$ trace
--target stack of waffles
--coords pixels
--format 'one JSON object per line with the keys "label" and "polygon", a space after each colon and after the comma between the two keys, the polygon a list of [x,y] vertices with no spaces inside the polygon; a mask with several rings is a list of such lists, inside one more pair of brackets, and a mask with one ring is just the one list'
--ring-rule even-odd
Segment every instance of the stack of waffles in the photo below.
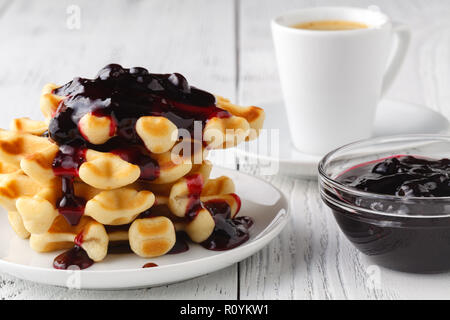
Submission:
{"label": "stack of waffles", "polygon": [[[211,163],[205,159],[209,149],[232,147],[243,141],[256,138],[263,124],[264,111],[256,107],[242,107],[231,104],[228,100],[190,86],[180,74],[151,74],[144,68],[125,69],[118,65],[108,65],[100,71],[95,79],[77,78],[63,86],[48,84],[43,89],[40,105],[45,121],[38,121],[25,118],[13,119],[9,130],[0,130],[0,204],[7,210],[10,224],[18,237],[29,239],[30,247],[39,253],[73,248],[67,254],[54,261],[55,268],[66,268],[73,263],[84,269],[94,262],[103,260],[112,248],[125,246],[141,257],[150,258],[182,250],[177,244],[183,237],[212,250],[222,250],[234,248],[247,240],[251,220],[244,217],[236,218],[241,205],[232,180],[226,176],[210,179]],[[78,261],[82,255],[87,256],[82,264]]]}

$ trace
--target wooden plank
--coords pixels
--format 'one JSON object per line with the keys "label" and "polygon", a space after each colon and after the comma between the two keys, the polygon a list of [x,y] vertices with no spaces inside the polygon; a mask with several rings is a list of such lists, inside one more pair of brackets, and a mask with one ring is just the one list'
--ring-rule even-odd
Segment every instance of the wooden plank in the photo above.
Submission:
{"label": "wooden plank", "polygon": [[[416,275],[396,272],[374,266],[350,244],[339,230],[330,211],[319,199],[316,181],[303,181],[285,177],[276,176],[265,178],[279,188],[291,199],[292,211],[292,220],[279,237],[262,250],[240,264],[240,298],[245,299],[367,299],[445,298],[449,296],[450,289],[446,284],[450,279],[449,274],[431,275]],[[366,7],[375,4],[394,19],[409,24],[413,33],[412,44],[403,68],[387,96],[411,102],[423,103],[450,116],[449,88],[450,84],[450,64],[448,59],[450,50],[450,21],[450,1],[402,0],[398,1],[380,0],[336,0],[284,0],[280,1],[242,0],[240,4],[240,55],[239,102],[253,104],[266,101],[275,101],[281,97],[271,37],[269,21],[273,17],[283,12],[302,7],[328,5],[345,5]],[[242,166],[243,170],[255,174],[259,174],[259,168]]]}
{"label": "wooden plank", "polygon": [[[112,62],[120,63],[126,66],[144,66],[153,72],[178,72],[187,75],[189,81],[197,86],[233,99],[235,98],[235,53],[234,2],[220,0],[176,1],[155,0],[151,1],[92,1],[86,0],[64,1],[32,1],[18,0],[5,7],[10,2],[0,1],[0,37],[2,44],[0,55],[0,98],[3,103],[0,127],[7,127],[13,117],[28,116],[35,119],[41,119],[38,103],[41,87],[48,82],[64,83],[76,76],[93,77],[101,67]],[[152,289],[115,292],[77,291],[38,285],[4,275],[0,275],[0,298],[64,299],[68,298],[163,299],[169,298],[212,299],[235,299],[237,295],[237,265],[206,276],[176,284]],[[67,24],[68,15],[66,11],[72,3],[81,10],[81,29],[68,29]]]}

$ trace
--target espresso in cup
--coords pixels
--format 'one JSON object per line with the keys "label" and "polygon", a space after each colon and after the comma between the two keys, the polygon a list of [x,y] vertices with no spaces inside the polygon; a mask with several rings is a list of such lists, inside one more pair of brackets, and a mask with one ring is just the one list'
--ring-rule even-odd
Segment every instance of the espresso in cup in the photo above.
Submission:
{"label": "espresso in cup", "polygon": [[357,29],[364,29],[369,27],[366,24],[358,22],[341,20],[322,20],[320,21],[315,21],[298,23],[291,26],[293,28],[310,30],[329,31],[352,30]]}

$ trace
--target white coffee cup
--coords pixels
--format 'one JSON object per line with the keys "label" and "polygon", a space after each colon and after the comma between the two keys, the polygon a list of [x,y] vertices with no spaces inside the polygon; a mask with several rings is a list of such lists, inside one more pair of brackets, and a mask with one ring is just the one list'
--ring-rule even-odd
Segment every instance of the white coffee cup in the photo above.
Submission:
{"label": "white coffee cup", "polygon": [[[317,7],[293,11],[275,18],[271,22],[274,43],[284,100],[293,143],[298,150],[313,154],[323,154],[341,145],[357,140],[370,137],[372,133],[377,103],[393,81],[401,65],[409,44],[410,34],[406,26],[392,23],[384,13],[367,9],[343,7]],[[323,31],[292,28],[297,23],[325,20],[339,20],[363,23],[369,27],[363,29]],[[395,37],[397,45],[393,47]]]}

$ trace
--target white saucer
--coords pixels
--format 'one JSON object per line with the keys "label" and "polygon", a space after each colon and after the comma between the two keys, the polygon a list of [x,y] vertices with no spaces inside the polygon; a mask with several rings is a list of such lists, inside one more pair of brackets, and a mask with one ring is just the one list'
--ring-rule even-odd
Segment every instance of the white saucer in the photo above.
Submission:
{"label": "white saucer", "polygon": [[[279,150],[277,156],[271,143],[267,148],[267,143],[258,139],[246,144],[242,144],[236,149],[240,164],[245,164],[249,163],[258,165],[261,168],[271,168],[261,174],[273,174],[274,168],[278,165],[278,173],[304,178],[315,178],[317,175],[317,166],[322,156],[303,153],[295,149],[292,145],[285,110],[283,102],[277,102],[259,104],[266,111],[266,118],[264,126],[265,129],[279,129]],[[447,133],[449,129],[449,122],[444,116],[426,107],[409,103],[392,100],[384,100],[379,103],[376,118],[374,136],[385,136],[405,134],[440,134]]]}
{"label": "white saucer", "polygon": [[[219,168],[213,168],[212,176],[226,175],[233,179],[236,185],[236,193],[242,198],[242,207],[240,215],[251,216],[255,222],[250,231],[250,239],[242,245],[234,249],[220,252],[207,250],[200,246],[190,243],[190,248],[187,252],[148,259],[141,258],[133,254],[110,254],[104,261],[97,263],[85,270],[57,270],[52,268],[52,262],[59,252],[45,253],[36,253],[29,247],[28,240],[22,240],[16,236],[9,225],[6,212],[0,212],[0,271],[5,272],[20,278],[46,284],[85,289],[115,289],[148,287],[175,282],[192,278],[224,268],[244,259],[261,249],[279,234],[288,221],[288,202],[280,191],[268,183],[251,176],[235,171]],[[148,262],[154,262],[159,266],[145,269],[141,267]]]}

